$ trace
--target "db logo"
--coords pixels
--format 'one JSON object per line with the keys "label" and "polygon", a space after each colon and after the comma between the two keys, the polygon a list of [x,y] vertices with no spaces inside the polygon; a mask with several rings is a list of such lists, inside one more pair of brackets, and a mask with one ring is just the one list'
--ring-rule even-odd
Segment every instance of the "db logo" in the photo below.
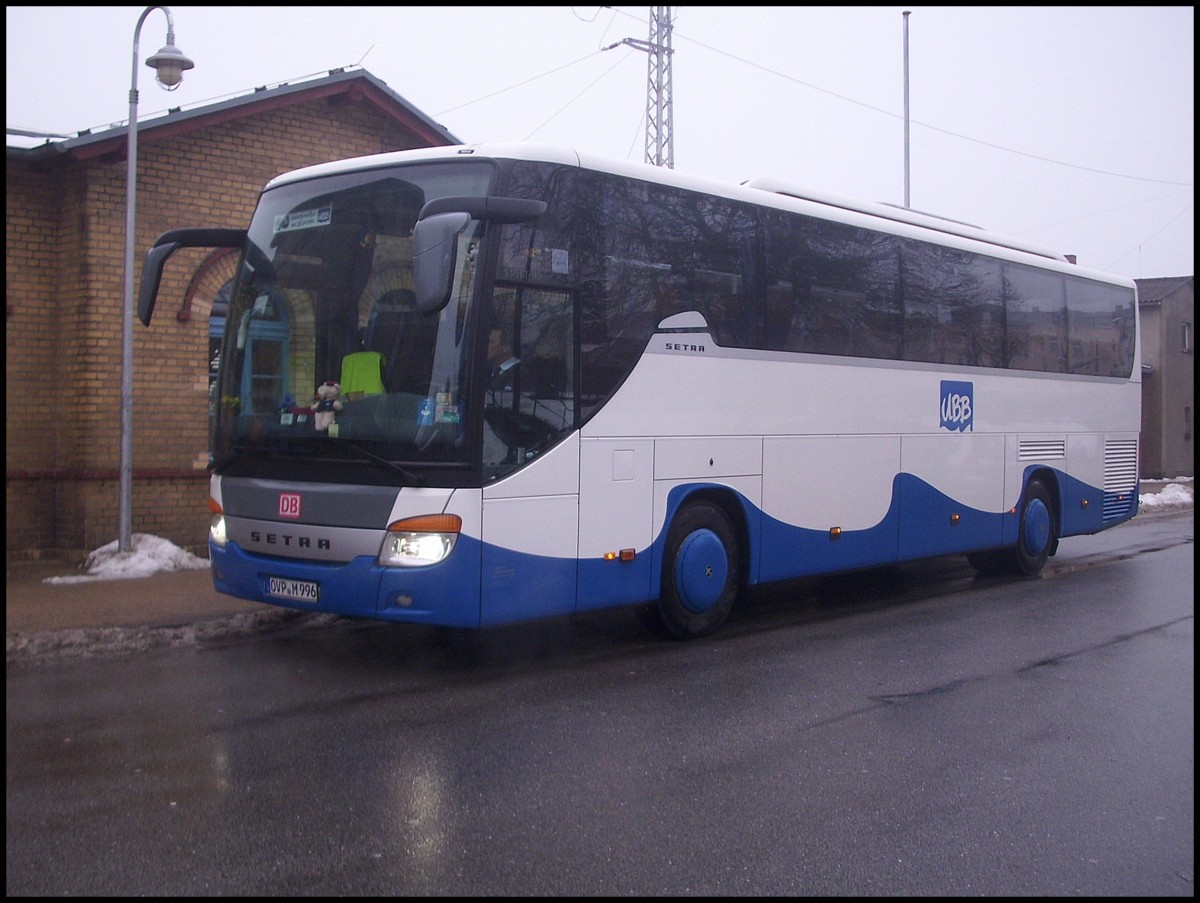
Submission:
{"label": "db logo", "polygon": [[296,519],[300,517],[301,505],[301,495],[297,493],[281,493],[279,497],[279,516],[286,518]]}
{"label": "db logo", "polygon": [[941,381],[940,427],[953,431],[962,431],[973,430],[973,383],[960,381]]}

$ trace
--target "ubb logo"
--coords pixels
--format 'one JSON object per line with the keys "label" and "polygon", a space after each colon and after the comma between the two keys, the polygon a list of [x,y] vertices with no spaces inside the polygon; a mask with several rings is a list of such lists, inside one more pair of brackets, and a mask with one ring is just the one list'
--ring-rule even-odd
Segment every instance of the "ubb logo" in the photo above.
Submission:
{"label": "ubb logo", "polygon": [[945,381],[941,381],[940,426],[952,431],[962,431],[973,430],[973,383],[961,381]]}

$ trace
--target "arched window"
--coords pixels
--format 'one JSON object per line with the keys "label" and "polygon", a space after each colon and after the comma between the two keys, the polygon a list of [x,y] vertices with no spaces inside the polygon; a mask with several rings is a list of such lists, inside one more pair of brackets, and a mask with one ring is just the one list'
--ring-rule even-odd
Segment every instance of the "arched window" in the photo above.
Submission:
{"label": "arched window", "polygon": [[237,249],[223,248],[212,251],[196,269],[185,293],[177,318],[181,321],[189,321],[194,316],[207,317],[208,324],[207,361],[209,434],[209,453],[211,459],[212,441],[212,428],[215,422],[216,406],[216,381],[220,358],[220,350],[238,257]]}
{"label": "arched window", "polygon": [[286,396],[289,383],[290,337],[287,302],[280,294],[259,297],[252,307],[244,313],[238,326],[237,345],[244,352],[240,391],[243,413],[265,413],[277,410]]}

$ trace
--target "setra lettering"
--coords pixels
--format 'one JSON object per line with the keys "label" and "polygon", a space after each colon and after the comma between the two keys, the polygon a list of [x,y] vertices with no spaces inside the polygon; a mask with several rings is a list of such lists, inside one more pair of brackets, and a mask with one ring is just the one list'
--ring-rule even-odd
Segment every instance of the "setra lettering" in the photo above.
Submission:
{"label": "setra lettering", "polygon": [[331,540],[319,537],[315,539],[305,536],[296,536],[287,534],[265,533],[258,531],[250,531],[250,539],[253,543],[263,545],[281,545],[285,547],[294,547],[304,549],[330,550],[332,547]]}

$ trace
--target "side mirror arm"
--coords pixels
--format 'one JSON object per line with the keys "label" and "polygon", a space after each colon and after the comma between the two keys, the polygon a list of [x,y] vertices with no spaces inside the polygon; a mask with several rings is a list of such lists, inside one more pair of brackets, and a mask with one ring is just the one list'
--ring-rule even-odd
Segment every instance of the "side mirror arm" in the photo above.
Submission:
{"label": "side mirror arm", "polygon": [[247,230],[229,229],[181,229],[166,232],[159,236],[147,252],[143,265],[139,287],[137,315],[146,327],[150,325],[166,260],[176,251],[184,247],[217,247],[242,248],[246,244]]}

